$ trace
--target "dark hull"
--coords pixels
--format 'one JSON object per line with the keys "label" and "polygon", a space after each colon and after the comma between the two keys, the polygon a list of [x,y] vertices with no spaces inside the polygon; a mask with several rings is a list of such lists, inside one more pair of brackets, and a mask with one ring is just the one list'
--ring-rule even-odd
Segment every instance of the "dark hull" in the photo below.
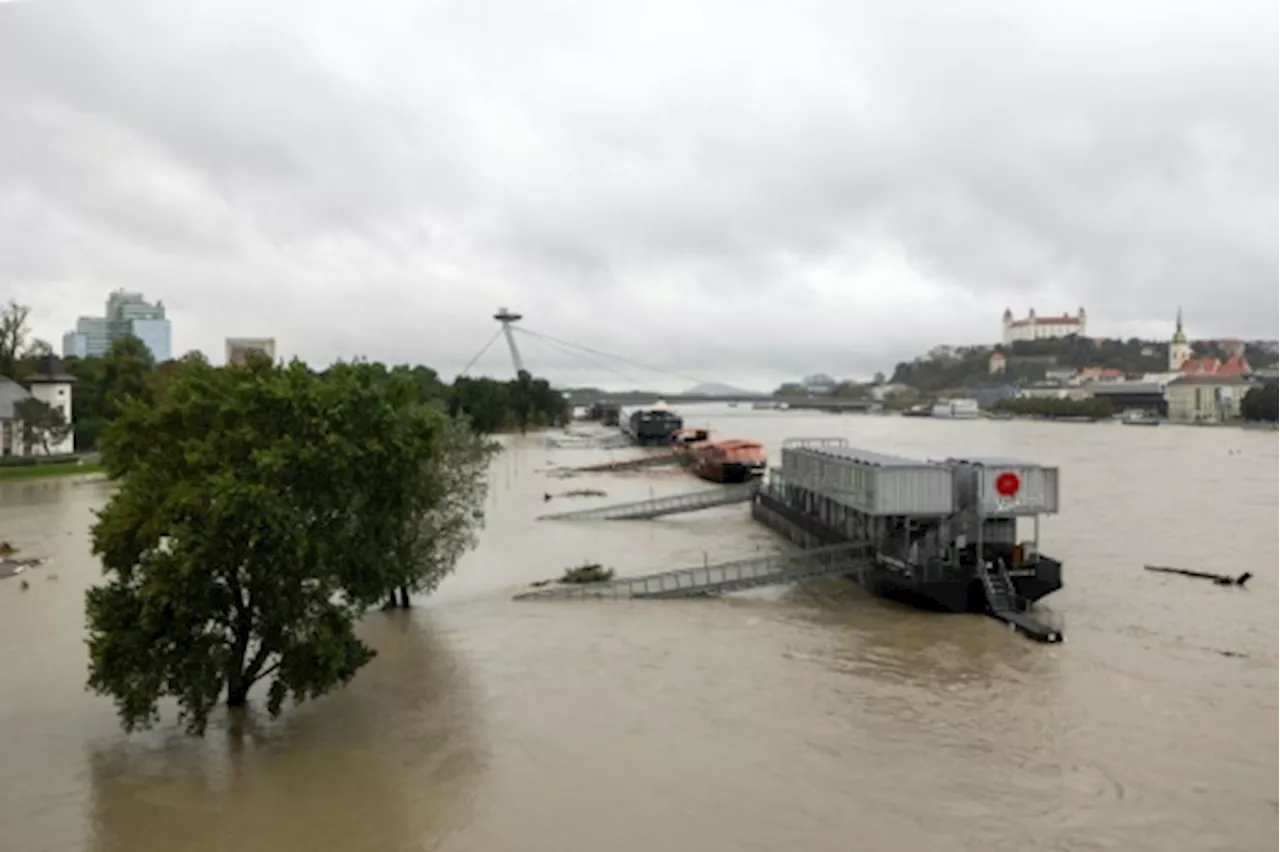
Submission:
{"label": "dark hull", "polygon": [[[849,576],[873,594],[925,610],[960,613],[986,613],[989,609],[981,581],[975,575],[923,577],[920,572],[903,570],[878,555],[874,562],[869,561],[863,570]],[[763,491],[756,496],[752,506],[752,518],[806,549],[842,543],[846,538],[815,519],[788,507]],[[1033,567],[1011,571],[1010,576],[1018,593],[1029,601],[1035,601],[1061,588],[1061,563],[1041,556]]]}
{"label": "dark hull", "polygon": [[694,465],[693,472],[700,477],[708,481],[724,484],[741,484],[758,478],[764,475],[765,470],[762,466],[743,464],[731,463],[716,466],[704,465]]}
{"label": "dark hull", "polygon": [[622,424],[622,430],[636,446],[670,446],[672,435],[683,428],[683,419],[669,412],[635,412]]}
{"label": "dark hull", "polygon": [[669,435],[664,433],[656,435],[652,434],[636,434],[628,433],[628,437],[634,445],[641,446],[665,446],[669,445]]}

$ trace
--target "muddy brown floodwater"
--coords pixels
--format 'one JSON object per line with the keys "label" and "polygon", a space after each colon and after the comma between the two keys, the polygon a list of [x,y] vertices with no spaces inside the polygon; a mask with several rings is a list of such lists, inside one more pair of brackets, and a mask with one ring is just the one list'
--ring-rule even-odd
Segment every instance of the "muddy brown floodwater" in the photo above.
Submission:
{"label": "muddy brown floodwater", "polygon": [[[0,485],[0,536],[51,563],[0,584],[0,850],[123,852],[444,850],[582,852],[765,850],[1108,850],[1172,852],[1275,850],[1277,842],[1277,436],[1236,430],[914,420],[707,408],[686,410],[687,422],[778,446],[786,435],[846,435],[856,446],[933,456],[977,452],[1019,456],[1062,467],[1064,512],[1045,522],[1043,548],[1066,562],[1066,588],[1044,602],[1065,619],[1066,644],[1037,646],[983,617],[921,613],[875,599],[839,580],[700,601],[512,602],[512,593],[575,562],[600,561],[628,574],[783,547],[739,506],[648,522],[537,523],[545,492],[599,487],[609,496],[553,500],[551,508],[597,505],[706,486],[676,471],[547,479],[546,466],[601,460],[603,451],[547,449],[541,437],[518,438],[493,467],[488,526],[480,546],[434,596],[409,613],[371,614],[361,630],[380,654],[346,689],[270,720],[253,716],[237,728],[219,715],[205,740],[186,738],[171,721],[146,734],[122,735],[109,700],[86,693],[82,597],[99,572],[86,547],[92,514],[110,494],[105,483],[61,481]],[[1144,562],[1257,575],[1244,590],[1142,571]]]}

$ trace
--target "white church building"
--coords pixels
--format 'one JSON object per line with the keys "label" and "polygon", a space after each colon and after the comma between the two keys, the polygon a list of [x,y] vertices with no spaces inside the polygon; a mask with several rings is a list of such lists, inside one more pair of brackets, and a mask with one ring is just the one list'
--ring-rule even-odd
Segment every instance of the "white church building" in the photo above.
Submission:
{"label": "white church building", "polygon": [[1076,315],[1065,314],[1046,316],[1038,316],[1033,307],[1025,318],[1016,319],[1007,307],[1002,317],[1002,344],[1008,346],[1017,341],[1030,341],[1046,339],[1063,338],[1073,335],[1087,336],[1087,318],[1085,309],[1081,306]]}
{"label": "white church building", "polygon": [[[24,440],[22,423],[18,418],[16,409],[24,400],[35,398],[60,411],[67,423],[72,423],[72,388],[75,378],[62,371],[59,359],[51,355],[44,359],[39,371],[28,378],[26,389],[8,377],[0,376],[0,455],[36,456],[45,454],[45,448],[38,443],[30,444]],[[49,447],[49,455],[62,455],[74,452],[74,431],[69,429],[64,439]]]}

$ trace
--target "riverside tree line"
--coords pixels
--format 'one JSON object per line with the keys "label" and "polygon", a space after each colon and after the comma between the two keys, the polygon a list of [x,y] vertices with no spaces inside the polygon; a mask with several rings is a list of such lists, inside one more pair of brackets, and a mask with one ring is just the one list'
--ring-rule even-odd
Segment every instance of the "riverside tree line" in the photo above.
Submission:
{"label": "riverside tree line", "polygon": [[[489,432],[566,421],[567,402],[543,381],[524,374],[512,382],[460,379],[449,387],[430,368],[342,362],[318,372],[295,360],[286,366],[255,355],[244,366],[214,367],[197,354],[155,366],[139,341],[126,337],[103,358],[67,360],[64,368],[78,377],[75,400],[107,472],[118,485],[92,529],[92,549],[103,565],[105,581],[86,593],[90,688],[112,698],[127,731],[156,724],[161,700],[172,698],[188,731],[201,734],[219,704],[242,708],[259,685],[271,714],[347,683],[374,655],[353,630],[358,619],[371,609],[409,605],[411,594],[431,592],[472,545],[483,522],[489,463],[498,446]],[[6,367],[20,379],[24,351],[11,346]]]}
{"label": "riverside tree line", "polygon": [[[144,343],[130,336],[121,337],[104,356],[83,358],[69,357],[61,359],[61,369],[76,379],[73,394],[73,421],[76,452],[91,452],[97,449],[104,431],[126,399],[152,400],[164,388],[185,361],[177,360],[156,364]],[[516,379],[504,382],[488,378],[458,377],[451,385],[442,381],[436,371],[426,366],[401,366],[393,369],[409,372],[420,386],[425,397],[443,404],[451,415],[465,415],[474,430],[485,434],[559,425],[568,421],[571,412],[567,401],[545,381],[523,373]],[[31,338],[27,320],[29,309],[12,301],[0,311],[0,374],[21,383],[39,370],[44,357],[53,351],[47,342]],[[32,412],[31,423],[46,421]],[[50,430],[64,425],[50,419]],[[53,410],[48,417],[57,418],[59,413]]]}

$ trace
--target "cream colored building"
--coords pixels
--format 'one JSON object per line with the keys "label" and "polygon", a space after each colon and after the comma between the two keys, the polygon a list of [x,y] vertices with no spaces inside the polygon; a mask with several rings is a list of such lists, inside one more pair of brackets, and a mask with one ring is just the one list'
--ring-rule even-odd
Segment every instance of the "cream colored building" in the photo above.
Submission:
{"label": "cream colored building", "polygon": [[1085,310],[1082,306],[1076,315],[1067,314],[1047,316],[1038,316],[1033,308],[1025,318],[1015,319],[1011,310],[1006,309],[1002,317],[1002,344],[1008,346],[1017,341],[1031,341],[1047,339],[1063,338],[1074,335],[1085,336],[1087,331],[1087,316]]}
{"label": "cream colored building", "polygon": [[1165,389],[1170,420],[1181,422],[1221,422],[1239,418],[1241,399],[1255,385],[1243,376],[1185,375],[1170,382]]}
{"label": "cream colored building", "polygon": [[274,338],[227,338],[225,343],[226,347],[226,364],[231,365],[243,365],[249,352],[261,352],[274,362],[276,355],[276,344]]}

